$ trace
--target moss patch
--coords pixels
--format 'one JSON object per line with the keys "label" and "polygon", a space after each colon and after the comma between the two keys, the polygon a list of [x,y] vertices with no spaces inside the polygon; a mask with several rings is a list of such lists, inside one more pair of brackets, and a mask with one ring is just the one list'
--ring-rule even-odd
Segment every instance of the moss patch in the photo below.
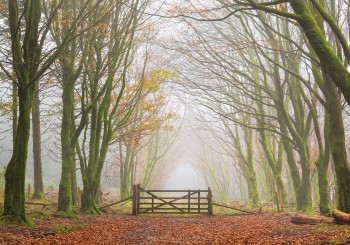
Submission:
{"label": "moss patch", "polygon": [[66,226],[58,226],[53,229],[52,232],[56,234],[59,233],[67,233],[81,229],[85,227],[85,225],[83,224],[76,224],[78,225]]}
{"label": "moss patch", "polygon": [[0,216],[0,224],[5,225],[25,226],[32,227],[34,226],[33,222],[31,220],[27,218],[25,223],[23,220],[22,220],[16,217],[10,215]]}
{"label": "moss patch", "polygon": [[73,218],[73,219],[77,218],[76,214],[73,212],[66,212],[62,211],[58,211],[53,215],[56,217],[69,218]]}

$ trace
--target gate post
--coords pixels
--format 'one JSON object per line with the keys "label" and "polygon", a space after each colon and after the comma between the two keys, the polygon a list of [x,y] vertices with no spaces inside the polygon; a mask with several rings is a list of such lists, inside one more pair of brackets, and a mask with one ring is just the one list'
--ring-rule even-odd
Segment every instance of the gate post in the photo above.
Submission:
{"label": "gate post", "polygon": [[208,215],[212,215],[213,213],[212,197],[212,192],[209,186],[208,188]]}
{"label": "gate post", "polygon": [[136,215],[140,214],[139,213],[140,207],[140,203],[139,205],[140,201],[140,184],[137,184],[136,187]]}
{"label": "gate post", "polygon": [[133,189],[132,204],[132,215],[138,215],[140,194],[140,190],[139,192],[140,186],[138,185],[133,185]]}

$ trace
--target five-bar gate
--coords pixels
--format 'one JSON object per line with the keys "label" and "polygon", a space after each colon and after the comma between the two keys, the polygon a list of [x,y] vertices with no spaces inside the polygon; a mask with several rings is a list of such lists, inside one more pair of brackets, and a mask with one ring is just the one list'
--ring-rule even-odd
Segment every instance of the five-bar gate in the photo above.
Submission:
{"label": "five-bar gate", "polygon": [[212,193],[210,188],[207,190],[146,190],[140,187],[140,185],[133,185],[133,197],[132,195],[133,204],[132,215],[145,214],[207,214],[211,215],[213,213],[212,208]]}

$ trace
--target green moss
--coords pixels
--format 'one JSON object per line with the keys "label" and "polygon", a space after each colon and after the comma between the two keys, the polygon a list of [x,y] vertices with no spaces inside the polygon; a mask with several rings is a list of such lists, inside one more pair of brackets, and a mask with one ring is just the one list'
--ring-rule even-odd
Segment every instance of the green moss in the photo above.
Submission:
{"label": "green moss", "polygon": [[242,214],[242,213],[236,210],[225,208],[217,206],[214,205],[213,208],[213,214],[218,215],[233,215]]}
{"label": "green moss", "polygon": [[85,225],[83,224],[76,224],[78,225],[66,226],[58,226],[53,229],[53,233],[67,233],[81,229],[85,227]]}
{"label": "green moss", "polygon": [[70,212],[58,211],[53,215],[56,217],[71,218],[77,218],[76,214],[74,214],[76,213],[72,211]]}
{"label": "green moss", "polygon": [[[108,210],[110,212],[120,214],[131,214],[132,210],[132,201],[130,200],[131,201],[127,201],[120,204],[111,206],[105,209]],[[101,206],[104,206],[104,204],[101,204]]]}
{"label": "green moss", "polygon": [[48,217],[50,217],[50,214],[48,212],[42,211],[35,211],[34,213],[30,214],[30,217],[33,218]]}
{"label": "green moss", "polygon": [[345,231],[349,236],[350,234],[350,228],[347,226],[338,225],[334,224],[323,224],[311,230],[311,233],[317,233],[329,231]]}
{"label": "green moss", "polygon": [[39,193],[34,193],[31,198],[31,199],[40,200],[44,200],[45,198],[45,194],[42,192],[37,192]]}
{"label": "green moss", "polygon": [[25,226],[32,227],[34,226],[34,224],[30,219],[26,218],[24,222],[23,219],[19,218],[15,216],[9,215],[4,215],[0,217],[0,224],[5,225]]}

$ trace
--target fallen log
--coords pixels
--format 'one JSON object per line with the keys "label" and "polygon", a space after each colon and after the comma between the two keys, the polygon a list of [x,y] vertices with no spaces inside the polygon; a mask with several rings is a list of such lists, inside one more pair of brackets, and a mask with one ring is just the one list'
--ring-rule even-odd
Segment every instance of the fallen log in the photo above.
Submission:
{"label": "fallen log", "polygon": [[56,206],[59,204],[55,203],[43,203],[29,202],[25,202],[26,205],[36,205],[40,206],[41,204],[42,208],[41,210],[43,210],[48,206]]}
{"label": "fallen log", "polygon": [[297,214],[291,218],[291,223],[298,224],[311,224],[328,223],[334,223],[334,218],[330,217],[315,215]]}
{"label": "fallen log", "polygon": [[332,215],[338,224],[339,223],[343,223],[350,224],[350,214],[342,212],[342,211],[335,209],[332,210]]}

